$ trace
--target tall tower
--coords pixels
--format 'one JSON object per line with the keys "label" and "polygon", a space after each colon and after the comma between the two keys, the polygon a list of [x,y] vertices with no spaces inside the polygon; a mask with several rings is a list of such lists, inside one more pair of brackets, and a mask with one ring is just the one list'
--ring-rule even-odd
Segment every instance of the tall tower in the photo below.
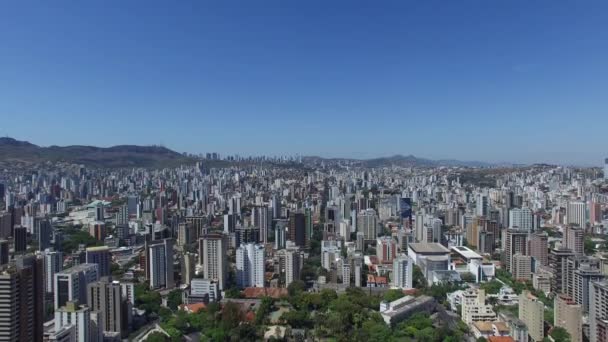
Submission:
{"label": "tall tower", "polygon": [[146,244],[145,248],[146,254],[146,276],[150,283],[150,287],[154,289],[161,288],[172,288],[175,286],[173,264],[174,259],[173,254],[173,239],[164,239],[150,244]]}
{"label": "tall tower", "polygon": [[126,337],[128,332],[127,327],[126,320],[123,316],[126,312],[127,305],[126,301],[122,296],[122,291],[119,281],[109,282],[105,277],[104,279],[88,285],[87,294],[88,302],[92,311],[99,311],[103,318],[103,322],[102,327],[104,331],[116,332],[120,333],[122,337]]}
{"label": "tall tower", "polygon": [[222,234],[208,234],[199,239],[199,264],[203,265],[203,272],[204,278],[218,282],[219,289],[223,291],[226,285],[228,273],[227,250],[228,242],[226,236]]}
{"label": "tall tower", "polygon": [[240,288],[251,287],[264,287],[264,262],[265,260],[264,247],[258,244],[248,243],[237,248],[236,253],[237,284]]}

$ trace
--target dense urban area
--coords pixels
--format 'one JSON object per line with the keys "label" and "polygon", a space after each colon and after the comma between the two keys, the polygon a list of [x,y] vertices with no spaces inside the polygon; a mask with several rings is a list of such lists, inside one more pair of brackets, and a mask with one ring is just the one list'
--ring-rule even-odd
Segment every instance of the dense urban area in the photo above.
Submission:
{"label": "dense urban area", "polygon": [[599,342],[608,340],[608,252],[606,241],[608,198],[608,159],[606,169],[534,165],[529,166],[391,165],[390,160],[374,164],[351,160],[294,157],[274,158],[223,157],[209,152],[177,167],[107,167],[58,161],[37,161],[29,163],[4,163],[0,172],[0,340],[5,341],[299,341],[514,341]]}

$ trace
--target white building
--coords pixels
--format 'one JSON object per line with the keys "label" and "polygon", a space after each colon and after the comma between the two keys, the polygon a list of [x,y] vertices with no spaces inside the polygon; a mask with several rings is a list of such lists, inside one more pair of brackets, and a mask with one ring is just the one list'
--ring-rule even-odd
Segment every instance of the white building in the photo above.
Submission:
{"label": "white building", "polygon": [[199,240],[199,262],[203,267],[203,276],[207,279],[217,281],[220,290],[224,290],[227,278],[228,267],[227,254],[228,241],[224,234],[208,234]]}
{"label": "white building", "polygon": [[77,301],[83,304],[87,304],[87,285],[99,280],[98,265],[96,264],[88,264],[84,263],[56,273],[54,277],[54,307],[59,308],[63,306],[69,301]]}
{"label": "white building", "polygon": [[175,287],[173,269],[173,239],[165,239],[158,243],[152,244],[147,246],[148,258],[146,261],[148,263],[149,275],[149,284],[151,289],[164,288],[171,288]]}
{"label": "white building", "polygon": [[43,252],[44,264],[44,274],[45,288],[47,293],[54,293],[54,277],[56,273],[63,270],[63,253],[59,251],[55,251],[51,249],[47,249]]}
{"label": "white building", "polygon": [[574,224],[581,228],[586,228],[586,203],[583,201],[572,201],[568,203],[567,208],[566,217],[567,215],[567,224]]}
{"label": "white building", "polygon": [[60,332],[64,327],[74,326],[75,337],[74,341],[81,342],[94,342],[103,341],[102,329],[97,329],[91,325],[90,309],[84,305],[78,306],[78,303],[72,302],[67,302],[66,305],[60,308],[55,311],[55,332]]}
{"label": "white building", "polygon": [[250,287],[264,287],[264,246],[257,244],[250,243],[239,246],[236,252],[237,286],[241,288]]}
{"label": "white building", "polygon": [[392,286],[396,288],[407,289],[412,288],[413,266],[413,262],[407,255],[401,255],[394,259],[393,263]]}
{"label": "white building", "polygon": [[534,227],[533,213],[531,209],[527,208],[514,208],[509,211],[509,228],[515,228],[524,229],[528,231],[533,231]]}

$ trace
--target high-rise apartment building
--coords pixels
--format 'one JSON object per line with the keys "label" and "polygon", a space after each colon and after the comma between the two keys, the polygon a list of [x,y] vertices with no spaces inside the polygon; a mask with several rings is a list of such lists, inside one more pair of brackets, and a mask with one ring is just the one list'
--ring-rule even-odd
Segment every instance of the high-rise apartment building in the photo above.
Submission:
{"label": "high-rise apartment building", "polygon": [[236,270],[237,286],[241,288],[250,287],[264,287],[264,265],[265,259],[264,246],[257,244],[250,243],[239,246],[236,251]]}
{"label": "high-rise apartment building", "polygon": [[529,291],[525,290],[519,296],[519,319],[523,321],[527,326],[530,339],[534,342],[542,341],[544,337],[543,322],[544,324],[544,304],[535,297]]}
{"label": "high-rise apartment building", "polygon": [[99,277],[105,277],[111,275],[111,257],[110,250],[108,246],[99,246],[95,247],[90,247],[86,248],[85,253],[86,263],[93,264],[98,264],[98,269]]}
{"label": "high-rise apartment building", "polygon": [[568,270],[568,258],[575,255],[571,250],[564,248],[559,249],[552,249],[549,255],[549,266],[552,272],[553,276],[551,279],[551,287],[552,291],[558,294],[566,293],[568,286],[568,279],[569,275]]}
{"label": "high-rise apartment building", "polygon": [[102,331],[120,333],[121,337],[126,337],[128,333],[127,324],[127,301],[122,296],[122,290],[119,281],[112,282],[105,278],[101,280],[88,285],[87,295],[89,306],[92,311],[98,311],[103,318]]}
{"label": "high-rise apartment building", "polygon": [[604,342],[608,341],[608,281],[605,280],[591,283],[590,294],[589,327],[589,342]]}
{"label": "high-rise apartment building", "polygon": [[408,289],[412,288],[413,272],[413,264],[411,259],[406,255],[400,255],[393,260],[392,286],[398,288],[404,289]]}
{"label": "high-rise apartment building", "polygon": [[521,254],[517,253],[512,256],[512,263],[511,272],[514,279],[524,281],[531,280],[531,268],[532,260],[531,256]]}
{"label": "high-rise apartment building", "polygon": [[55,326],[54,328],[56,333],[67,327],[73,327],[75,335],[73,341],[78,342],[99,342],[103,341],[103,331],[94,325],[91,320],[91,311],[89,307],[85,305],[81,305],[77,302],[68,301],[66,305],[55,310],[54,322]]}
{"label": "high-rise apartment building", "polygon": [[512,259],[514,254],[528,255],[527,244],[528,231],[521,229],[511,229],[511,228],[504,231],[505,250],[504,254],[505,261],[505,265],[508,271],[512,272]]}
{"label": "high-rise apartment building", "polygon": [[581,228],[568,225],[565,229],[565,233],[564,235],[566,242],[566,248],[570,249],[575,255],[579,256],[584,255],[584,230]]}
{"label": "high-rise apartment building", "polygon": [[56,273],[55,272],[54,283],[54,307],[59,308],[63,306],[69,301],[76,301],[80,303],[87,304],[87,285],[99,280],[98,265],[83,263]]}
{"label": "high-rise apartment building", "polygon": [[220,290],[224,290],[226,285],[228,268],[227,254],[228,242],[226,236],[222,234],[208,234],[199,239],[199,264],[203,265],[203,277],[217,282]]}
{"label": "high-rise apartment building", "polygon": [[303,259],[300,251],[296,249],[286,249],[285,252],[285,287],[289,286],[293,281],[300,279],[301,269],[302,269]]}
{"label": "high-rise apartment building", "polygon": [[44,306],[44,288],[42,260],[33,256],[27,256],[16,259],[16,265],[5,266],[0,273],[0,341],[26,341],[41,342],[43,334]]}
{"label": "high-rise apartment building", "polygon": [[259,239],[260,243],[264,244],[268,242],[268,236],[271,229],[272,217],[272,213],[270,208],[266,206],[256,206],[252,208],[251,215],[253,216],[251,217],[252,225],[259,228],[260,235]]}
{"label": "high-rise apartment building", "polygon": [[537,264],[545,266],[548,265],[548,237],[547,233],[543,232],[544,233],[535,233],[530,235],[530,243],[529,254],[536,260]]}
{"label": "high-rise apartment building", "polygon": [[582,342],[582,328],[583,324],[582,319],[582,312],[581,305],[577,304],[572,298],[564,294],[557,294],[554,300],[554,325],[563,328],[570,334],[571,342]]}
{"label": "high-rise apartment building", "polygon": [[363,232],[365,240],[370,241],[374,241],[377,237],[377,221],[376,212],[372,209],[367,209],[360,212],[357,216],[357,232]]}
{"label": "high-rise apartment building", "polygon": [[173,251],[173,239],[164,239],[145,244],[146,259],[146,277],[149,281],[150,288],[154,289],[163,288],[173,288],[175,285],[173,264],[174,260]]}
{"label": "high-rise apartment building", "polygon": [[531,209],[527,208],[514,208],[509,210],[509,228],[516,228],[531,231],[534,229],[533,218],[533,213]]}
{"label": "high-rise apartment building", "polygon": [[567,218],[567,222],[568,224],[577,226],[582,229],[586,228],[586,203],[583,201],[572,201],[568,203],[567,208],[566,214]]}
{"label": "high-rise apartment building", "polygon": [[397,245],[394,239],[390,236],[385,236],[377,238],[376,251],[377,257],[379,263],[392,263],[397,254]]}
{"label": "high-rise apartment building", "polygon": [[59,251],[55,251],[51,249],[47,249],[43,252],[44,268],[43,272],[44,274],[44,278],[46,293],[50,294],[54,293],[54,284],[55,286],[54,278],[55,274],[63,270],[63,253]]}

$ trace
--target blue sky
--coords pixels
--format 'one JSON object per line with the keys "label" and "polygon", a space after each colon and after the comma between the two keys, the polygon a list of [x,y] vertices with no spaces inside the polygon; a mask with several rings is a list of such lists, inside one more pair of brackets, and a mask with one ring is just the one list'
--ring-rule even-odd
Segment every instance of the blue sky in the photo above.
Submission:
{"label": "blue sky", "polygon": [[105,146],[120,144],[163,144],[178,151],[253,154],[299,154],[366,158],[401,153],[430,158],[494,161],[599,164],[608,154],[608,2],[604,1],[264,1],[195,1],[191,2],[117,1],[24,1],[0,4],[0,134],[44,145],[87,144]]}

